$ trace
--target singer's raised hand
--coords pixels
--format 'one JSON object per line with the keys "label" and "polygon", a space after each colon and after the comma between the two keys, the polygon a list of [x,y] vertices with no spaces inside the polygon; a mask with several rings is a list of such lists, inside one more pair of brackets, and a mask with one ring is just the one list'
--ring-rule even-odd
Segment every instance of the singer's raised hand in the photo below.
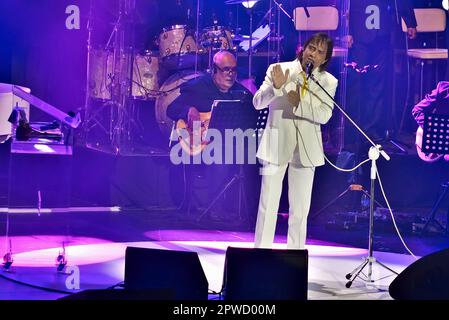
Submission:
{"label": "singer's raised hand", "polygon": [[286,83],[289,76],[289,69],[287,69],[285,73],[283,71],[280,65],[278,64],[274,66],[271,72],[271,76],[274,88],[279,89]]}
{"label": "singer's raised hand", "polygon": [[292,90],[288,92],[288,100],[291,106],[294,108],[298,107],[300,100],[300,86],[298,83],[296,86],[296,90]]}

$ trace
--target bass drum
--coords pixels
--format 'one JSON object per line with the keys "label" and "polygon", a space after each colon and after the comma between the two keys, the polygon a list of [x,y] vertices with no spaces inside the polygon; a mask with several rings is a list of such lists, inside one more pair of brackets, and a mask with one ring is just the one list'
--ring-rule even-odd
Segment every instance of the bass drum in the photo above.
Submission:
{"label": "bass drum", "polygon": [[196,78],[200,76],[204,75],[204,73],[185,70],[177,73],[169,77],[163,84],[160,88],[160,95],[156,98],[155,113],[156,120],[161,131],[163,136],[167,138],[167,143],[168,143],[170,136],[171,131],[173,127],[174,121],[169,118],[166,113],[168,107],[180,94],[180,86],[184,83],[188,81]]}

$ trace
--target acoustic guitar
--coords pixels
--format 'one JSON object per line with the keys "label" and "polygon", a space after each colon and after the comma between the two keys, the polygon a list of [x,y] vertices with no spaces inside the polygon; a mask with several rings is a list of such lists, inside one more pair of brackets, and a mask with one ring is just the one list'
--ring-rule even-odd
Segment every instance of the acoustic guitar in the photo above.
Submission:
{"label": "acoustic guitar", "polygon": [[423,133],[423,129],[419,126],[416,133],[415,146],[416,144],[417,153],[420,159],[426,162],[430,163],[435,162],[441,159],[444,155],[432,153],[424,153],[422,149]]}
{"label": "acoustic guitar", "polygon": [[183,150],[191,156],[199,155],[202,152],[209,142],[206,139],[206,135],[210,120],[211,116],[211,112],[205,112],[200,114],[200,125],[195,128],[191,128],[185,120],[181,119],[176,122],[176,127],[175,129],[177,132],[179,142]]}

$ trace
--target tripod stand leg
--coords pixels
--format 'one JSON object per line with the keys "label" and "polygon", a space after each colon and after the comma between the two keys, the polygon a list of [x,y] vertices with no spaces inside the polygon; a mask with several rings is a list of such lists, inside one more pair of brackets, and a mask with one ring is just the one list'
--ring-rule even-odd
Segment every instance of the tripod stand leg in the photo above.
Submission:
{"label": "tripod stand leg", "polygon": [[449,207],[447,208],[446,217],[446,226],[444,228],[444,232],[445,236],[448,236],[449,234],[448,225],[449,227]]}
{"label": "tripod stand leg", "polygon": [[398,275],[398,272],[395,271],[384,264],[377,260],[374,262],[376,262],[381,266],[386,269],[395,274]]}
{"label": "tripod stand leg", "polygon": [[346,288],[350,288],[353,282],[359,275],[368,264],[368,268],[367,281],[370,282],[374,282],[374,280],[372,280],[372,271],[373,263],[377,263],[382,267],[394,274],[398,275],[398,273],[384,264],[379,261],[374,257],[372,256],[368,256],[370,257],[365,258],[364,262],[355,269],[350,273],[346,275],[346,279],[350,280],[346,283]]}
{"label": "tripod stand leg", "polygon": [[227,184],[219,194],[215,197],[211,203],[201,214],[197,219],[197,223],[198,222],[204,217],[220,198],[226,191],[237,179],[237,178],[235,175]]}
{"label": "tripod stand leg", "polygon": [[238,206],[238,217],[240,221],[242,219],[241,210],[242,197],[243,189],[241,183],[239,186]]}
{"label": "tripod stand leg", "polygon": [[333,204],[339,199],[345,195],[350,189],[348,188],[335,198],[332,200],[326,205],[315,213],[311,218],[312,219],[316,219],[322,212]]}
{"label": "tripod stand leg", "polygon": [[[367,197],[371,198],[371,196],[366,190],[362,190],[362,191]],[[384,208],[384,205],[380,204],[377,200],[374,200],[374,201],[379,207]]]}
{"label": "tripod stand leg", "polygon": [[[448,191],[448,187],[447,185],[443,185],[444,189],[434,204],[428,219],[421,232],[421,235],[424,235],[428,227],[432,221],[435,221],[436,223],[435,216],[441,203],[445,197]],[[441,228],[442,227],[444,231],[445,229],[445,228],[439,224]]]}
{"label": "tripod stand leg", "polygon": [[407,153],[406,149],[402,147],[399,143],[391,139],[390,138],[390,143],[392,144],[399,149],[402,153],[407,154]]}
{"label": "tripod stand leg", "polygon": [[243,203],[243,205],[245,209],[246,217],[246,221],[248,229],[250,229],[251,228],[250,219],[249,209],[247,200],[246,195],[245,189],[242,184],[243,183],[240,183],[240,187],[241,199],[239,195],[239,209],[238,215],[239,213],[239,219],[242,219],[241,212],[241,200]]}
{"label": "tripod stand leg", "polygon": [[361,264],[357,267],[350,273],[349,272],[346,276],[346,279],[349,280],[346,284],[346,288],[350,288],[352,284],[356,277],[360,274],[363,269],[370,261],[367,257],[362,264]]}

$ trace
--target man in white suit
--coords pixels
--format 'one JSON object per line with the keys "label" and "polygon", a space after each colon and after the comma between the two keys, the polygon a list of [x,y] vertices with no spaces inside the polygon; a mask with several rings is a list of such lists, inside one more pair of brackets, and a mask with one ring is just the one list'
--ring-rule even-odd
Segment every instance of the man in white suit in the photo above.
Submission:
{"label": "man in white suit", "polygon": [[269,114],[265,130],[260,143],[257,155],[264,165],[262,169],[262,183],[255,234],[255,248],[271,248],[274,239],[277,216],[282,189],[282,183],[285,173],[288,167],[289,209],[287,249],[304,249],[306,240],[307,218],[310,206],[315,167],[324,165],[324,156],[321,133],[321,125],[327,123],[332,116],[333,102],[320,87],[313,81],[307,78],[306,72],[310,73],[333,98],[335,94],[338,82],[336,78],[325,70],[331,58],[333,49],[333,42],[326,33],[317,33],[307,40],[303,48],[294,61],[270,65],[263,83],[254,96],[253,103],[256,109],[261,109],[269,107]]}

